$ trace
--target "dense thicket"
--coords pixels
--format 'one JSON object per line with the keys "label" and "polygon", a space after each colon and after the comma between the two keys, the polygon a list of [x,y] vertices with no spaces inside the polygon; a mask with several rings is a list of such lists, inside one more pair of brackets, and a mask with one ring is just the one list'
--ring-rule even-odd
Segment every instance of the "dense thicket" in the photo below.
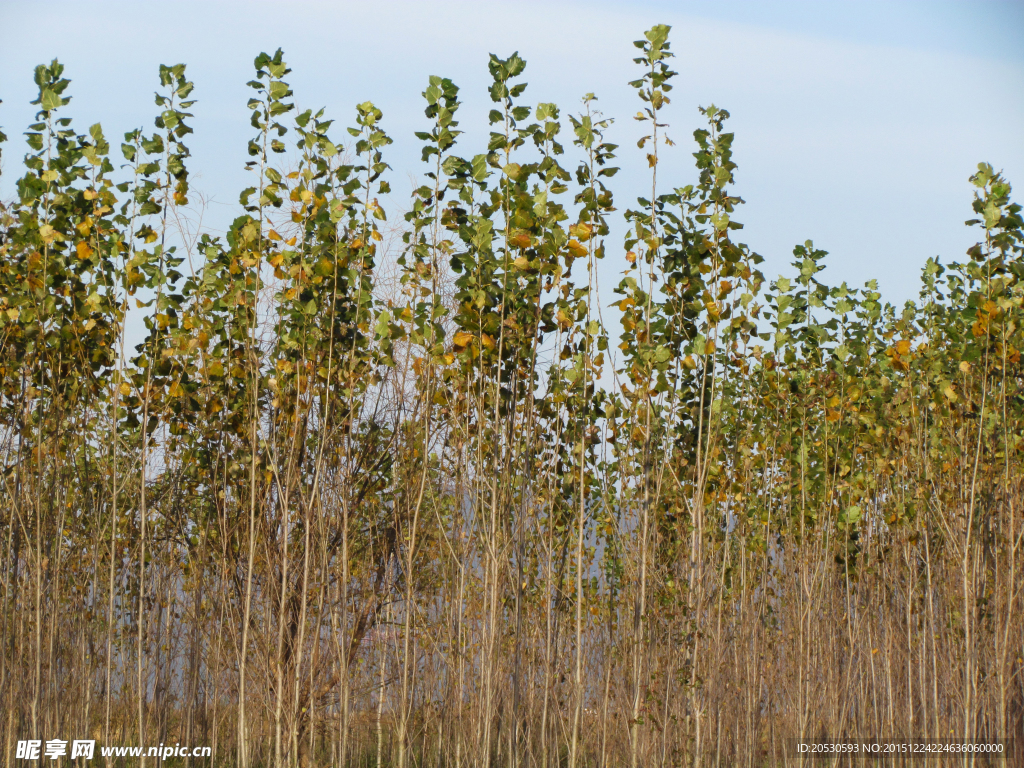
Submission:
{"label": "dense thicket", "polygon": [[[100,126],[78,135],[66,113],[68,83],[58,62],[36,68],[39,110],[15,198],[0,208],[0,430],[3,592],[0,607],[0,740],[9,757],[18,738],[97,738],[100,744],[212,745],[217,764],[457,766],[772,765],[789,737],[992,739],[1024,729],[1024,623],[1021,619],[1024,452],[1022,216],[1006,181],[986,164],[972,178],[978,241],[961,264],[926,263],[919,301],[894,308],[875,289],[823,284],[824,253],[809,242],[794,249],[794,276],[765,283],[757,255],[738,242],[729,113],[710,106],[695,137],[697,182],[683,186],[657,175],[672,77],[667,27],[657,26],[635,45],[651,192],[619,214],[610,187],[616,150],[589,94],[577,115],[523,103],[523,59],[491,57],[491,136],[482,154],[457,155],[459,89],[448,79],[428,79],[422,155],[428,169],[400,228],[384,228],[388,137],[373,103],[358,104],[353,127],[338,135],[322,112],[294,114],[282,52],[256,58],[249,151],[253,180],[225,237],[195,229],[187,166],[193,86],[181,65],[160,68],[156,131],[126,133],[116,165]],[[621,260],[619,342],[610,341],[597,297],[597,260]],[[125,319],[141,306],[146,338],[126,349]],[[606,241],[612,216],[624,216],[629,229],[621,248]]]}

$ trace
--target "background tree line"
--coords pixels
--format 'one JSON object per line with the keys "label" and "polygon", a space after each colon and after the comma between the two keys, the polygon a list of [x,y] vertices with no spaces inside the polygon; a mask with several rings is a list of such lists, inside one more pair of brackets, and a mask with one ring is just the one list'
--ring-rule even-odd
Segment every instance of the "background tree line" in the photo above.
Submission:
{"label": "background tree line", "polygon": [[[961,264],[926,263],[919,302],[886,305],[872,280],[860,288],[822,283],[825,253],[809,242],[794,248],[793,276],[766,282],[758,255],[739,242],[729,112],[710,105],[695,136],[696,183],[677,187],[657,174],[673,77],[667,26],[654,26],[637,45],[637,90],[651,190],[620,215],[612,198],[615,152],[592,94],[575,113],[523,101],[525,60],[490,56],[491,135],[483,153],[459,155],[458,87],[440,76],[427,81],[422,158],[428,169],[401,222],[389,225],[383,205],[388,138],[380,109],[363,102],[345,133],[321,112],[295,112],[282,51],[255,58],[248,150],[254,185],[240,193],[241,214],[221,238],[196,226],[187,166],[193,86],[183,65],[160,67],[155,132],[131,131],[113,152],[99,124],[79,135],[66,114],[68,82],[58,61],[35,69],[39,106],[15,199],[0,207],[0,437],[3,561],[0,741],[10,761],[18,738],[96,738],[103,744],[212,745],[216,763],[239,765],[555,766],[766,765],[781,761],[787,737],[1006,739],[1024,728],[1024,624],[1021,620],[1024,269],[1021,209],[1001,175],[983,163],[971,179],[978,241]],[[619,339],[611,339],[598,297],[598,260],[621,260]],[[141,344],[125,345],[129,311],[146,323]],[[622,248],[607,239],[615,215],[628,225]]]}

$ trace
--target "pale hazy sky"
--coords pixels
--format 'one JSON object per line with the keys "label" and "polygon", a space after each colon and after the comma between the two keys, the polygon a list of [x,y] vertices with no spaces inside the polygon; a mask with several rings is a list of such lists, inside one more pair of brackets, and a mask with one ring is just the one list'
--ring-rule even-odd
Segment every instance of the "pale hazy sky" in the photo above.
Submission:
{"label": "pale hazy sky", "polygon": [[[24,148],[21,133],[33,117],[32,67],[58,56],[72,81],[70,114],[80,132],[99,120],[115,148],[122,133],[138,125],[152,131],[158,64],[186,63],[198,97],[191,139],[193,185],[214,198],[208,221],[217,230],[238,214],[237,192],[248,184],[246,142],[252,132],[245,106],[254,55],[283,47],[298,107],[326,107],[340,138],[359,101],[372,100],[384,111],[384,127],[396,141],[389,151],[392,210],[405,209],[413,175],[422,171],[414,131],[425,127],[421,94],[431,73],[452,78],[462,89],[460,154],[471,156],[483,151],[487,130],[487,54],[519,52],[527,61],[525,102],[554,101],[566,112],[578,110],[581,95],[593,91],[606,115],[617,119],[608,137],[620,144],[621,173],[613,179],[618,207],[624,211],[647,184],[643,153],[635,147],[637,99],[626,81],[637,77],[632,42],[654,23],[669,23],[678,77],[666,115],[676,147],[666,152],[658,173],[666,188],[694,182],[691,132],[701,124],[697,106],[714,103],[731,111],[739,194],[748,202],[735,218],[747,225],[739,238],[766,257],[766,276],[787,272],[793,245],[809,238],[831,253],[824,279],[832,283],[879,278],[886,299],[898,302],[916,296],[919,270],[928,256],[959,260],[975,236],[963,226],[973,193],[967,180],[980,160],[1004,170],[1024,198],[1024,2],[572,2],[464,3],[450,2],[0,2],[0,126],[8,135],[0,194],[10,198]],[[621,265],[619,226],[610,245],[603,287],[610,288]]]}

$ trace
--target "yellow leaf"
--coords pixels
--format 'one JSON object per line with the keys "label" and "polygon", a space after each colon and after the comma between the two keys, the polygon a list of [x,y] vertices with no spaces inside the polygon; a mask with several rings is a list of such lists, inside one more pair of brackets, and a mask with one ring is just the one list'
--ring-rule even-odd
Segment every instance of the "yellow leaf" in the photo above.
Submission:
{"label": "yellow leaf", "polygon": [[581,258],[586,256],[588,252],[586,248],[581,245],[579,241],[573,239],[568,242],[568,249],[574,258]]}
{"label": "yellow leaf", "polygon": [[76,250],[78,258],[84,260],[89,258],[93,254],[93,249],[84,241],[79,241],[76,247]]}
{"label": "yellow leaf", "polygon": [[969,373],[971,370],[971,366],[969,362],[965,361],[961,361],[959,365],[959,370],[964,373]]}
{"label": "yellow leaf", "polygon": [[494,349],[496,345],[494,339],[486,333],[481,333],[481,341],[483,345],[489,349]]}
{"label": "yellow leaf", "polygon": [[283,239],[275,230],[271,229],[268,232],[268,238],[273,241],[282,241]]}
{"label": "yellow leaf", "polygon": [[898,355],[903,356],[907,354],[910,350],[910,342],[907,340],[901,340],[896,344],[895,348]]}
{"label": "yellow leaf", "polygon": [[955,391],[951,385],[949,385],[942,391],[946,398],[953,402],[957,401],[957,396]]}
{"label": "yellow leaf", "polygon": [[531,239],[528,233],[519,233],[509,238],[509,243],[515,247],[526,248],[531,245]]}
{"label": "yellow leaf", "polygon": [[457,331],[453,337],[453,344],[457,347],[467,347],[473,339],[473,335],[464,331]]}
{"label": "yellow leaf", "polygon": [[520,256],[515,259],[514,263],[515,267],[521,270],[526,270],[529,265],[529,261],[524,256]]}
{"label": "yellow leaf", "polygon": [[584,223],[580,223],[570,227],[570,234],[575,237],[581,242],[586,242],[592,236],[593,228],[588,224]]}

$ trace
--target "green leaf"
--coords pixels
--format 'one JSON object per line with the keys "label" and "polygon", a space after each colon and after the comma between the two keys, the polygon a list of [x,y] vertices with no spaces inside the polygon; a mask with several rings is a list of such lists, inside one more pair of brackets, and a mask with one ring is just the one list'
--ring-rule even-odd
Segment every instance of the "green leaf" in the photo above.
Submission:
{"label": "green leaf", "polygon": [[996,205],[994,201],[990,201],[984,208],[984,221],[986,229],[994,229],[998,224],[1002,216],[1002,212],[998,205]]}
{"label": "green leaf", "polygon": [[651,43],[653,48],[660,48],[665,42],[671,29],[670,25],[660,24],[653,27],[645,33],[645,37]]}
{"label": "green leaf", "polygon": [[60,96],[50,89],[44,89],[41,93],[40,103],[43,110],[54,110],[60,107],[62,103]]}

